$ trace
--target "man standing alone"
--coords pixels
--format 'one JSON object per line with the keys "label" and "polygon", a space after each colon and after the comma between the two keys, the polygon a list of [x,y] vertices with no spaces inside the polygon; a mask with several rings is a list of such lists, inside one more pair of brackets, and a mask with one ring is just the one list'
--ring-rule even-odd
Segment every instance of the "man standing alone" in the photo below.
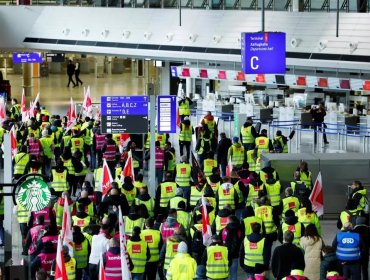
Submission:
{"label": "man standing alone", "polygon": [[74,88],[75,86],[76,88],[76,85],[73,79],[73,76],[75,72],[75,66],[72,62],[72,60],[69,60],[69,62],[67,66],[67,68],[68,82],[67,87],[69,87],[71,82],[72,82]]}
{"label": "man standing alone", "polygon": [[80,73],[80,64],[78,60],[75,65],[75,70],[74,75],[75,73],[75,78],[77,86],[79,86],[79,82],[82,86],[83,84],[83,83],[80,79],[79,77]]}

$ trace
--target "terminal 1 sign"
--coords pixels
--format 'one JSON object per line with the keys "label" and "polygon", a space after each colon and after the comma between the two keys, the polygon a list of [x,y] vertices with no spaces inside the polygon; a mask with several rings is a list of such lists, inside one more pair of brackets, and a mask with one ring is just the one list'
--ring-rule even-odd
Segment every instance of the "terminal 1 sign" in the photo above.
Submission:
{"label": "terminal 1 sign", "polygon": [[282,32],[261,32],[259,33],[242,33],[241,38],[241,47],[242,69],[244,73],[249,74],[285,74],[286,70],[286,34]]}

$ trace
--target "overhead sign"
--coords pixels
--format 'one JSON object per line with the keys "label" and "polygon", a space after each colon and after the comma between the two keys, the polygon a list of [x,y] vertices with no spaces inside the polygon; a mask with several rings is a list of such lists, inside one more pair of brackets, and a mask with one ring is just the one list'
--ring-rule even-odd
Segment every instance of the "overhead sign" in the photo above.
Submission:
{"label": "overhead sign", "polygon": [[265,32],[263,33],[242,33],[241,43],[241,47],[242,69],[245,74],[282,74],[286,72],[286,34],[281,32]]}
{"label": "overhead sign", "polygon": [[37,178],[29,178],[19,186],[20,188],[17,198],[17,203],[21,205],[21,206],[29,211],[39,211],[49,205],[51,194],[48,185],[45,181]]}
{"label": "overhead sign", "polygon": [[13,53],[13,63],[42,63],[42,57],[41,53]]}
{"label": "overhead sign", "polygon": [[176,133],[176,128],[177,108],[176,110],[177,103],[176,96],[172,96],[166,95],[168,96],[158,96],[157,103],[157,114],[158,132],[161,133]]}
{"label": "overhead sign", "polygon": [[58,62],[63,63],[65,60],[65,53],[46,53],[46,61],[49,62]]}
{"label": "overhead sign", "polygon": [[148,96],[101,96],[101,127],[102,133],[148,133]]}

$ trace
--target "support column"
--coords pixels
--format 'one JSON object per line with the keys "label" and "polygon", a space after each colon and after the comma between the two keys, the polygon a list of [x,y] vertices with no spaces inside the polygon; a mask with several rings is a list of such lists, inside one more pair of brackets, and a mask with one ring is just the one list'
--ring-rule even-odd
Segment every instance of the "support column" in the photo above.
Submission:
{"label": "support column", "polygon": [[169,63],[165,62],[165,67],[159,68],[157,69],[160,69],[159,74],[160,86],[159,95],[165,95],[170,94],[170,68]]}
{"label": "support column", "polygon": [[23,63],[22,67],[23,69],[23,89],[26,97],[32,97],[32,80],[33,64],[29,63]]}
{"label": "support column", "polygon": [[149,177],[148,181],[149,193],[151,197],[155,197],[156,182],[155,173],[156,172],[155,167],[155,143],[156,139],[155,135],[156,117],[156,109],[155,111],[156,103],[156,97],[155,95],[148,92],[149,96],[150,106],[150,150],[149,171]]}
{"label": "support column", "polygon": [[304,10],[304,0],[291,0],[293,1],[292,8],[293,12],[303,12]]}

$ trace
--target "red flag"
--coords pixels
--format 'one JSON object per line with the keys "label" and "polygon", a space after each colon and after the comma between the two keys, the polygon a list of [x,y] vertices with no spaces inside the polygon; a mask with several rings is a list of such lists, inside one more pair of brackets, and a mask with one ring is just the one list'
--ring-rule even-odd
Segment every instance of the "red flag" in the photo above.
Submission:
{"label": "red flag", "polygon": [[70,210],[67,196],[65,196],[64,199],[63,221],[62,226],[61,235],[62,233],[62,239],[63,245],[67,245],[69,248],[69,252],[70,256],[73,256],[73,240],[72,223],[71,214]]}
{"label": "red flag", "polygon": [[324,214],[324,209],[323,192],[323,188],[321,172],[319,172],[313,188],[309,198],[312,204],[312,210],[316,212],[318,216],[320,216]]}
{"label": "red flag", "polygon": [[1,124],[5,121],[6,113],[6,106],[3,98],[0,98],[0,124]]}
{"label": "red flag", "polygon": [[206,200],[204,196],[202,196],[202,227],[203,243],[205,246],[209,246],[211,243],[211,239],[212,235],[209,217],[207,209],[207,204]]}
{"label": "red flag", "polygon": [[227,167],[226,168],[226,176],[229,176],[230,178],[232,171],[233,167],[231,159],[231,158],[230,156]]}
{"label": "red flag", "polygon": [[61,236],[59,234],[58,238],[58,242],[56,260],[55,270],[54,279],[57,280],[63,280],[68,279],[65,265],[64,256],[62,248]]}
{"label": "red flag", "polygon": [[72,97],[70,99],[70,103],[69,108],[67,114],[67,124],[66,131],[70,130],[77,122],[77,119],[74,105]]}
{"label": "red flag", "polygon": [[179,108],[177,108],[177,112],[176,123],[178,128],[180,128],[181,124],[181,121],[179,113]]}
{"label": "red flag", "polygon": [[122,179],[127,176],[131,177],[133,181],[135,180],[134,173],[133,161],[131,151],[128,152],[128,157],[127,159],[123,170],[122,173],[123,178]]}
{"label": "red flag", "polygon": [[131,141],[130,134],[125,133],[121,133],[120,136],[120,143],[119,148],[121,153],[123,153],[123,152],[126,148],[129,142]]}
{"label": "red flag", "polygon": [[109,168],[107,163],[105,159],[103,161],[103,167],[101,181],[101,190],[103,197],[109,192],[112,186],[113,179]]}
{"label": "red flag", "polygon": [[30,107],[28,111],[29,118],[30,117],[35,117],[35,112],[36,106],[39,100],[40,93],[38,93],[34,101],[32,102],[30,102]]}
{"label": "red flag", "polygon": [[88,85],[86,92],[84,92],[84,100],[82,106],[83,113],[84,115],[89,117],[92,118],[93,111],[92,108],[92,102],[90,94],[90,88]]}
{"label": "red flag", "polygon": [[122,213],[121,206],[119,206],[119,224],[120,244],[120,250],[121,262],[122,280],[130,280],[131,278],[131,274],[129,268],[129,261],[127,256],[126,247],[126,234],[124,228],[123,218]]}
{"label": "red flag", "polygon": [[103,264],[103,259],[101,254],[100,258],[99,267],[99,278],[97,279],[101,280],[105,280],[106,279],[105,276],[105,270]]}
{"label": "red flag", "polygon": [[12,158],[14,158],[14,157],[17,153],[17,143],[15,130],[15,126],[13,125],[10,131],[11,145],[11,150]]}
{"label": "red flag", "polygon": [[27,121],[28,117],[28,112],[26,106],[26,99],[24,90],[23,89],[21,100],[21,106],[22,122],[23,122]]}

